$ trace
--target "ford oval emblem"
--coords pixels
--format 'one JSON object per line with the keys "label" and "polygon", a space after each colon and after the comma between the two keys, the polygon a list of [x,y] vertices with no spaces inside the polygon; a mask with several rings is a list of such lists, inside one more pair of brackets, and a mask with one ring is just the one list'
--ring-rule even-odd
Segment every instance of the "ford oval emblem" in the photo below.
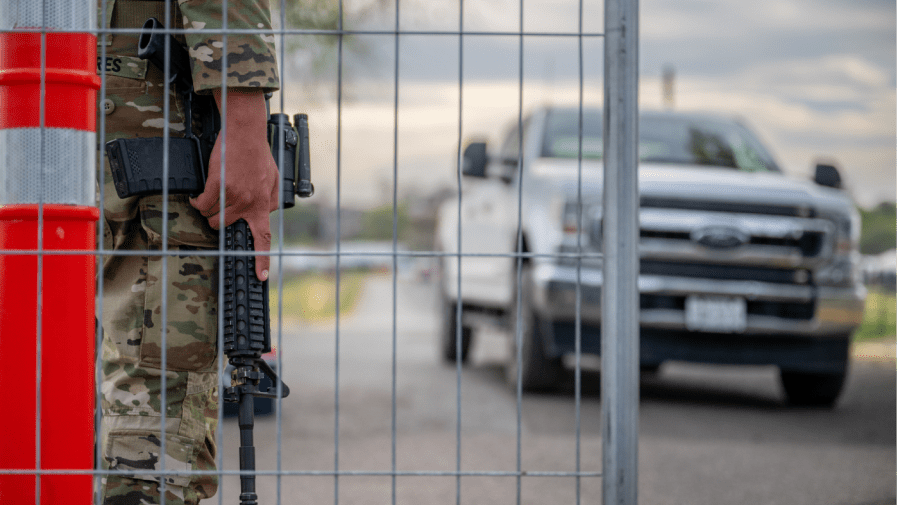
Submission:
{"label": "ford oval emblem", "polygon": [[694,230],[691,234],[691,240],[712,249],[730,249],[738,247],[748,242],[750,238],[746,233],[734,227],[726,226],[708,226]]}

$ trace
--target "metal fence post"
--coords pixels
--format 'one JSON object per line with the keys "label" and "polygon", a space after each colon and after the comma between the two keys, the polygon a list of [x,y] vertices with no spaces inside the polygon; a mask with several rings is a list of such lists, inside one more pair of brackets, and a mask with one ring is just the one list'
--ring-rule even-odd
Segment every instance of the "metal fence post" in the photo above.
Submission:
{"label": "metal fence post", "polygon": [[637,473],[639,374],[638,370],[639,348],[639,313],[637,281],[639,264],[637,248],[638,236],[638,156],[637,147],[638,131],[637,98],[638,0],[605,0],[604,118],[604,255],[602,299],[602,389],[603,497],[605,505],[632,505],[637,503]]}

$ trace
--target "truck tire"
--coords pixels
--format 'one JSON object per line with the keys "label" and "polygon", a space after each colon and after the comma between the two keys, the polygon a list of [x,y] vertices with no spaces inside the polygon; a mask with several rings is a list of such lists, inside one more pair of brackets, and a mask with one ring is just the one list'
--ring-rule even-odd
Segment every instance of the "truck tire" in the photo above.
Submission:
{"label": "truck tire", "polygon": [[781,382],[790,405],[801,406],[833,407],[840,394],[844,384],[846,372],[828,374],[824,373],[810,373],[786,371],[780,371]]}
{"label": "truck tire", "polygon": [[[525,288],[521,296],[522,303],[521,320],[521,386],[523,391],[531,392],[546,391],[554,389],[558,386],[562,377],[563,365],[561,357],[549,357],[546,352],[544,330],[544,322],[534,312],[530,304],[530,266],[525,264],[522,274]],[[517,325],[512,323],[511,355],[506,368],[506,378],[508,385],[516,389],[518,378],[517,339]],[[509,315],[516,320],[517,311]]]}
{"label": "truck tire", "polygon": [[[448,363],[454,363],[459,359],[457,341],[458,336],[457,301],[445,299],[442,300],[440,335],[440,342],[439,346],[441,358]],[[463,325],[461,329],[461,349],[460,362],[466,363],[473,338],[473,329]]]}

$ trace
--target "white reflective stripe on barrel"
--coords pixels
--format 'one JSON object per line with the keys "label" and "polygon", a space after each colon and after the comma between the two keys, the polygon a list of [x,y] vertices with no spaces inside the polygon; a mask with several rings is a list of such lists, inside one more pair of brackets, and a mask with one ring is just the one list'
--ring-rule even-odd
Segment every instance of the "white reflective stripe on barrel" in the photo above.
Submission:
{"label": "white reflective stripe on barrel", "polygon": [[0,129],[0,204],[31,204],[44,203],[94,206],[96,189],[95,160],[97,153],[97,133],[73,129],[48,128],[43,131],[43,151],[41,130],[37,128]]}
{"label": "white reflective stripe on barrel", "polygon": [[96,30],[97,25],[96,14],[96,2],[91,0],[0,0],[0,30],[11,30],[25,28],[38,28],[43,26],[50,30],[59,31],[81,31]]}

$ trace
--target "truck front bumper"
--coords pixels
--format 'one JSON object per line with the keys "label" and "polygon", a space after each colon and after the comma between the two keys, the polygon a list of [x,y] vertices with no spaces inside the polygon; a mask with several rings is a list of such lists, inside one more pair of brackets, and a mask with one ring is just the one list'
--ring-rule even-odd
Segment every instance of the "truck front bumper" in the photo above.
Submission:
{"label": "truck front bumper", "polygon": [[[747,349],[777,346],[773,343],[795,342],[800,348],[825,340],[833,341],[833,345],[841,346],[862,321],[865,293],[864,286],[834,287],[777,284],[754,281],[733,281],[653,275],[640,275],[638,282],[640,301],[641,354],[643,363],[659,362],[665,359],[679,359],[717,362],[781,364],[782,359],[758,356],[741,360],[728,351],[744,343]],[[534,265],[532,286],[534,309],[540,317],[553,325],[552,338],[546,343],[550,354],[557,355],[573,352],[573,338],[579,320],[583,352],[600,352],[598,334],[601,324],[601,304],[602,272],[594,268],[578,268],[553,264]],[[697,295],[742,298],[746,300],[746,327],[738,333],[711,333],[691,331],[687,328],[685,304],[686,298]],[[715,357],[708,354],[717,345],[725,346]],[[693,341],[688,352],[674,349]],[[799,351],[795,358],[807,355]],[[579,296],[579,319],[577,304]]]}

